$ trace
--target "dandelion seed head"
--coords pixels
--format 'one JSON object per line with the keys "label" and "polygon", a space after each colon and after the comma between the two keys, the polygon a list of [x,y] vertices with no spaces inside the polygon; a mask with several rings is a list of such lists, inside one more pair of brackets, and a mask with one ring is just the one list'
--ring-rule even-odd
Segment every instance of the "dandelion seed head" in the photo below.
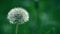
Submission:
{"label": "dandelion seed head", "polygon": [[19,24],[23,24],[23,23],[28,21],[29,19],[29,14],[28,13],[25,9],[21,8],[15,8],[11,9],[8,13],[7,18],[8,19],[10,23],[14,24],[18,23]]}

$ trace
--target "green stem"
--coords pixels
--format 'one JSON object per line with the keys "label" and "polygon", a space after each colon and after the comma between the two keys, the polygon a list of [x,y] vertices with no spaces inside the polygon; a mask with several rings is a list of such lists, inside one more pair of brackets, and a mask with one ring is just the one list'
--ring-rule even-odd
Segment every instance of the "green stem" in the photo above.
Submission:
{"label": "green stem", "polygon": [[18,34],[18,24],[16,24],[16,32],[15,30],[16,33],[14,34]]}

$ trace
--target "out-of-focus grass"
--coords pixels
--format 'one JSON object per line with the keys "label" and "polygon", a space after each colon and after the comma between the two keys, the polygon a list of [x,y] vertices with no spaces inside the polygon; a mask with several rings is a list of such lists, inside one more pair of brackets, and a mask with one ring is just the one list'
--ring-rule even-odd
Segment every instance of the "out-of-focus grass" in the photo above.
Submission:
{"label": "out-of-focus grass", "polygon": [[60,34],[60,1],[58,0],[40,0],[37,2],[36,2],[33,0],[0,0],[0,34],[15,34],[15,32],[16,24],[10,24],[8,20],[7,19],[7,14],[12,8],[17,7],[22,7],[26,9],[29,13],[30,17],[29,19],[30,19],[27,23],[19,25],[18,32],[18,34]]}

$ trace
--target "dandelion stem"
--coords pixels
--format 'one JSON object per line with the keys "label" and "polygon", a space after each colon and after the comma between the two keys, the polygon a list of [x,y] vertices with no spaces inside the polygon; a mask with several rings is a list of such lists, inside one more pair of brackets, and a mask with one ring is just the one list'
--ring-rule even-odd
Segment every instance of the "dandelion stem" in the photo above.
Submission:
{"label": "dandelion stem", "polygon": [[16,30],[15,34],[18,34],[18,24],[16,24]]}

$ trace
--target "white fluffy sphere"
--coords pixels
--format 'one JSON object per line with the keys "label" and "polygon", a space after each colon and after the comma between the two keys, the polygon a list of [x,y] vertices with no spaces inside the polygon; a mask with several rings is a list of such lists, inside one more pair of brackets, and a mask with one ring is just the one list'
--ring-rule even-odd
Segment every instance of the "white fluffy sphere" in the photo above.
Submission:
{"label": "white fluffy sphere", "polygon": [[25,9],[21,8],[15,8],[11,9],[8,13],[7,18],[8,19],[10,23],[14,24],[18,23],[16,24],[23,24],[23,23],[28,21],[29,19],[29,15],[27,11]]}

